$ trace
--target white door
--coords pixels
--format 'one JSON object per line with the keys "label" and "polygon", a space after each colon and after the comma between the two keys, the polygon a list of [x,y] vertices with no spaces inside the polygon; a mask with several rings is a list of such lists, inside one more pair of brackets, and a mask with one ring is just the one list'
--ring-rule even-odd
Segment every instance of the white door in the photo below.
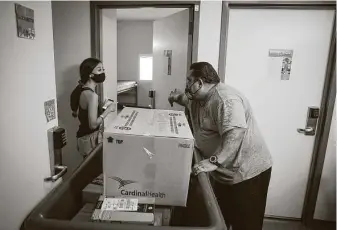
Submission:
{"label": "white door", "polygon": [[[172,109],[167,99],[171,90],[178,89],[184,91],[186,83],[187,65],[188,36],[189,16],[189,10],[187,9],[164,18],[154,21],[153,34],[153,88],[156,92],[155,97],[156,109],[166,109],[183,110],[183,107],[176,104]],[[171,74],[168,74],[168,70],[169,58],[163,53],[166,49],[172,51],[171,66]]]}
{"label": "white door", "polygon": [[[309,106],[320,106],[333,24],[334,10],[287,10],[265,9],[231,9],[229,16],[229,26],[225,73],[225,82],[241,91],[250,101],[259,126],[272,154],[274,163],[269,190],[266,211],[266,215],[283,217],[300,218],[302,213],[315,137],[311,136],[306,136],[297,132],[297,128],[305,128],[306,122],[307,110]],[[285,80],[288,76],[281,77],[282,62],[284,58],[280,57],[269,57],[269,49],[278,49],[293,50],[291,69],[289,80]]]}

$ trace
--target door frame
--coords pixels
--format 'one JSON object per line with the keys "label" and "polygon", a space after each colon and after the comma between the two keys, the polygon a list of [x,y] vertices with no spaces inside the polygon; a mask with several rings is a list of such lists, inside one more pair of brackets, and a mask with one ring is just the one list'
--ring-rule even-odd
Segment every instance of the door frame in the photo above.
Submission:
{"label": "door frame", "polygon": [[[102,54],[101,50],[102,28],[102,18],[101,9],[114,9],[137,8],[147,7],[162,8],[189,8],[189,27],[188,40],[187,63],[187,70],[192,63],[197,61],[199,28],[199,23],[200,1],[190,1],[185,1],[90,1],[90,13],[91,35],[91,56],[97,58],[101,60]],[[104,101],[103,94],[103,86],[101,83],[97,88],[97,93],[99,96],[99,105]]]}
{"label": "door frame", "polygon": [[227,48],[229,17],[229,9],[291,9],[296,10],[300,9],[329,10],[334,10],[335,14],[332,31],[328,61],[326,69],[324,86],[320,108],[320,117],[319,117],[312,156],[312,163],[311,161],[309,176],[301,220],[304,225],[311,225],[314,221],[314,214],[318,193],[324,162],[333,112],[336,94],[336,74],[335,70],[336,54],[336,34],[334,31],[336,27],[336,2],[331,1],[323,2],[307,2],[293,1],[289,2],[275,1],[272,2],[264,1],[242,2],[234,1],[224,1],[222,5],[221,30],[219,56],[219,67],[218,71],[220,77],[223,82],[225,81],[225,72]]}

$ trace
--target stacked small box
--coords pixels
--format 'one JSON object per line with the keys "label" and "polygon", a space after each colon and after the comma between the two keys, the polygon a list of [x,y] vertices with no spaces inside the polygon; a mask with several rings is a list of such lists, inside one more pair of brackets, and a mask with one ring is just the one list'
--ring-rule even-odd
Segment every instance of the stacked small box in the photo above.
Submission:
{"label": "stacked small box", "polygon": [[105,198],[102,194],[97,202],[90,221],[110,222],[131,223],[153,225],[155,221],[154,212],[155,207],[154,204],[154,198],[142,198],[138,199],[132,198]]}

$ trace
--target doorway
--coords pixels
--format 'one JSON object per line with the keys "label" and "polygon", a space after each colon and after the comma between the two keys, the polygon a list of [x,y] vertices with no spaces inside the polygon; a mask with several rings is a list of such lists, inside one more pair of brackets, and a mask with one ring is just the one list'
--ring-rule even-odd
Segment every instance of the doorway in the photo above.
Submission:
{"label": "doorway", "polygon": [[[138,8],[136,9],[117,9],[117,100],[119,104],[140,107],[152,107],[149,95],[149,90],[155,90],[155,107],[162,109],[168,108],[166,98],[169,93],[168,90],[174,88],[178,88],[182,90],[185,86],[185,80],[187,65],[188,32],[189,20],[189,10],[186,8]],[[102,11],[109,11],[114,9],[105,9]]]}
{"label": "doorway", "polygon": [[198,11],[199,2],[180,2],[176,3],[158,2],[135,2],[131,3],[125,2],[91,2],[92,43],[93,41],[92,55],[103,61],[108,77],[102,87],[97,88],[101,103],[106,97],[118,101],[119,105],[145,108],[149,108],[183,110],[184,108],[178,105],[171,108],[167,100],[170,91],[176,88],[184,91],[186,83],[186,74],[190,64],[196,60],[197,53]]}
{"label": "doorway", "polygon": [[[226,84],[234,86],[249,98],[257,121],[273,157],[274,164],[269,189],[266,211],[266,215],[271,217],[297,219],[308,218],[310,210],[316,203],[310,199],[313,189],[313,181],[319,179],[319,171],[317,171],[317,157],[321,154],[318,146],[326,144],[327,140],[321,138],[324,133],[329,131],[324,129],[324,122],[331,120],[332,113],[326,106],[331,100],[335,100],[336,89],[331,83],[335,77],[332,73],[332,68],[335,57],[335,37],[334,33],[335,23],[335,4],[329,3],[318,5],[306,3],[286,3],[282,4],[258,3],[238,3],[224,2],[223,9],[222,39],[219,60],[220,67],[219,72]],[[306,128],[309,120],[312,116],[310,108],[318,109],[316,132],[310,133]]]}

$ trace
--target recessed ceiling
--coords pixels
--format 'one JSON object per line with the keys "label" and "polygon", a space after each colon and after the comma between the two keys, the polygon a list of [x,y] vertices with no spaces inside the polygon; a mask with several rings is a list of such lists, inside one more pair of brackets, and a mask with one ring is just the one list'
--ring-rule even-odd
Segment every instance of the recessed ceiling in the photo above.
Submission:
{"label": "recessed ceiling", "polygon": [[167,17],[171,15],[187,9],[188,8],[139,8],[135,9],[117,9],[117,20],[156,20]]}

